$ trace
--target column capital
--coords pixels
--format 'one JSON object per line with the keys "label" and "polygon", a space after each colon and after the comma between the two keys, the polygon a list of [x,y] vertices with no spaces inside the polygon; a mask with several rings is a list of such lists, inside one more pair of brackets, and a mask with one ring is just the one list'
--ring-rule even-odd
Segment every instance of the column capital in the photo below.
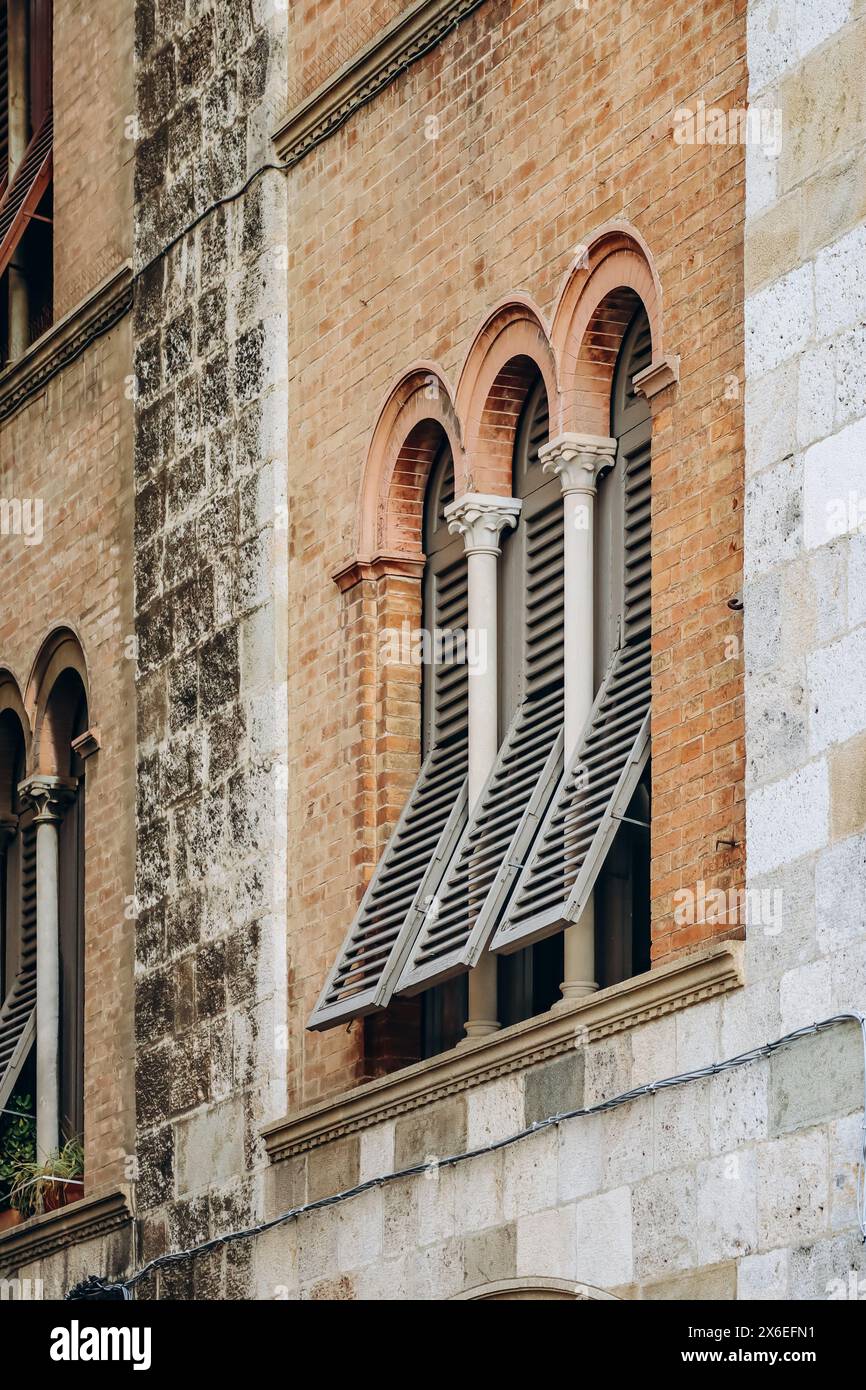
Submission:
{"label": "column capital", "polygon": [[576,433],[565,433],[550,441],[539,450],[539,458],[542,463],[543,473],[559,475],[563,494],[576,493],[594,494],[601,473],[612,468],[615,463],[617,442],[614,438]]}
{"label": "column capital", "polygon": [[77,785],[76,779],[41,774],[37,774],[18,785],[18,794],[35,808],[34,824],[59,823],[62,819],[64,809],[74,797]]}
{"label": "column capital", "polygon": [[466,554],[500,554],[500,534],[507,527],[515,527],[522,507],[521,499],[474,493],[466,493],[445,508],[445,515],[450,533],[463,535]]}

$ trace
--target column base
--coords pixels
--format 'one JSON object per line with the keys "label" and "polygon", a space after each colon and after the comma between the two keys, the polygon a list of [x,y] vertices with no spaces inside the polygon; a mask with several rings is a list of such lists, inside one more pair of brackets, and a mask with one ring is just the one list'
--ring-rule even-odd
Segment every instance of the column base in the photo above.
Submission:
{"label": "column base", "polygon": [[465,1037],[457,1043],[458,1048],[479,1037],[484,1037],[501,1030],[501,1024],[495,1020],[474,1019],[468,1021],[465,1025]]}
{"label": "column base", "polygon": [[597,992],[599,987],[597,982],[570,981],[562,983],[560,987],[562,997],[551,1006],[551,1012],[561,1011],[569,1007],[576,1001]]}

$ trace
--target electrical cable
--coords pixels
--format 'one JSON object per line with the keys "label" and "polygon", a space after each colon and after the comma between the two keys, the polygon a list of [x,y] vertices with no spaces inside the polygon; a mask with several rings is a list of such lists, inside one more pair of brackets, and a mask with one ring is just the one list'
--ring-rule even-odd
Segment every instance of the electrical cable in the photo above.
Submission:
{"label": "electrical cable", "polygon": [[[118,1282],[97,1281],[107,1297],[117,1297],[117,1289],[127,1294],[151,1273],[238,1241],[254,1238],[310,1212],[334,1206],[370,1190],[407,1178],[429,1173],[504,1149],[566,1121],[610,1111],[639,1098],[653,1095],[657,1092],[717,1075],[768,1057],[796,1040],[825,1031],[840,1024],[855,1021],[860,1025],[864,1059],[864,1108],[857,1176],[857,1214],[861,1240],[866,1244],[866,1015],[858,1011],[846,1011],[793,1031],[776,1040],[717,1063],[644,1084],[593,1105],[559,1113],[504,1138],[476,1148],[427,1163],[419,1164],[368,1180],[351,1188],[292,1209],[270,1220],[213,1238],[194,1247],[156,1257],[126,1279]],[[66,1298],[95,1297],[93,1276],[67,1294]]]}

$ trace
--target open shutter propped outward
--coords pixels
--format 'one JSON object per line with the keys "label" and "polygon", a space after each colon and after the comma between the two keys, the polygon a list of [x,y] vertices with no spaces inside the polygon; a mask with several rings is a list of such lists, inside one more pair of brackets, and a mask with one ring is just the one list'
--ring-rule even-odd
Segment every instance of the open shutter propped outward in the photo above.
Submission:
{"label": "open shutter propped outward", "polygon": [[537,453],[548,437],[547,399],[541,386],[528,403],[517,451],[515,491],[524,497],[520,526],[507,545],[523,547],[515,577],[524,619],[520,684],[522,695],[490,775],[437,896],[427,910],[411,956],[398,983],[398,992],[411,994],[474,966],[494,931],[543,814],[561,776],[563,757],[563,507],[559,479],[543,479]]}
{"label": "open shutter propped outward", "polygon": [[21,162],[0,201],[0,276],[6,271],[16,248],[52,179],[53,120],[50,109],[45,115],[41,125],[33,137]]}
{"label": "open shutter propped outward", "polygon": [[622,644],[614,651],[585,726],[547,812],[490,949],[496,952],[513,952],[579,921],[649,759],[651,671],[650,624],[650,586],[651,424],[647,403],[634,395],[629,383],[649,352],[649,328],[642,312],[629,328],[623,347],[625,378],[620,409],[614,401],[614,426],[618,439],[617,464],[623,475],[623,605]]}
{"label": "open shutter propped outward", "polygon": [[448,470],[437,492],[436,548],[429,547],[425,612],[432,617],[434,646],[440,644],[425,687],[429,749],[402,814],[380,860],[307,1026],[322,1030],[386,1005],[467,820],[468,672],[465,660],[468,622],[467,571],[463,538],[449,537],[441,515],[454,490]]}
{"label": "open shutter propped outward", "polygon": [[633,647],[622,647],[615,655],[595,701],[585,729],[540,830],[505,917],[490,945],[494,951],[511,951],[532,943],[579,919],[649,757],[650,648],[648,640]]}
{"label": "open shutter propped outward", "polygon": [[31,825],[20,831],[20,917],[19,921],[20,943],[17,970],[0,1009],[0,1108],[4,1107],[13,1092],[21,1070],[35,1038],[36,1020],[36,865],[35,828]]}

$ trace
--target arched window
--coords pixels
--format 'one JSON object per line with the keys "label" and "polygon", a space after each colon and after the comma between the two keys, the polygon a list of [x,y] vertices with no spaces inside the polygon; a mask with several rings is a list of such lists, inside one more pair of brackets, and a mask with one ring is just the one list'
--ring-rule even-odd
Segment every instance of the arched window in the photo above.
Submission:
{"label": "arched window", "polygon": [[[422,994],[422,1054],[443,1049],[459,1040],[467,1011],[465,977],[491,952],[500,957],[494,974],[488,961],[473,979],[488,1014],[478,1014],[479,1033],[515,1022],[649,968],[649,797],[651,420],[648,405],[632,383],[651,360],[650,322],[635,292],[624,289],[608,296],[606,366],[598,380],[610,382],[610,435],[566,434],[550,442],[546,384],[528,356],[515,357],[501,371],[490,397],[514,432],[511,498],[468,492],[448,511],[454,489],[450,455],[443,448],[428,478],[425,504],[423,629],[437,650],[424,675],[423,767],[309,1024],[318,1028]],[[495,691],[486,683],[467,739],[472,650],[466,650],[470,670],[443,659],[442,635],[467,622],[467,559],[498,557],[496,617],[485,622],[498,630]],[[483,764],[468,814],[465,775],[477,736]],[[475,595],[485,613],[491,612],[490,568],[483,568]],[[490,768],[488,734],[494,721],[498,751]],[[449,520],[467,535],[466,553],[449,531]]]}
{"label": "arched window", "polygon": [[[596,555],[596,674],[600,683],[618,644],[636,640],[648,633],[650,617],[651,414],[647,399],[633,390],[633,377],[651,364],[650,326],[642,307],[635,315],[625,335],[615,370],[611,404],[611,434],[617,441],[617,462],[600,487]],[[596,966],[598,983],[603,987],[650,969],[650,767],[648,761],[606,856],[595,895]]]}
{"label": "arched window", "polygon": [[[419,775],[373,876],[309,1022],[311,1028],[326,1028],[345,1018],[362,1017],[387,1003],[424,916],[436,910],[437,890],[467,817],[468,693],[466,646],[468,621],[466,565],[462,539],[450,535],[444,511],[454,494],[453,462],[444,440],[425,489],[424,528],[428,554],[424,580],[422,629],[419,638],[422,679],[423,759]],[[440,1000],[440,1011],[456,1017],[459,1002],[454,995]],[[446,1017],[430,1017],[431,1036],[441,1036],[448,1025]]]}
{"label": "arched window", "polygon": [[84,928],[85,850],[85,763],[74,746],[89,727],[86,696],[77,673],[67,672],[61,677],[52,693],[52,699],[62,703],[64,721],[68,720],[68,742],[64,728],[65,760],[62,775],[69,778],[72,788],[59,828],[58,912],[60,983],[59,1073],[60,1141],[83,1136],[84,1126]]}

